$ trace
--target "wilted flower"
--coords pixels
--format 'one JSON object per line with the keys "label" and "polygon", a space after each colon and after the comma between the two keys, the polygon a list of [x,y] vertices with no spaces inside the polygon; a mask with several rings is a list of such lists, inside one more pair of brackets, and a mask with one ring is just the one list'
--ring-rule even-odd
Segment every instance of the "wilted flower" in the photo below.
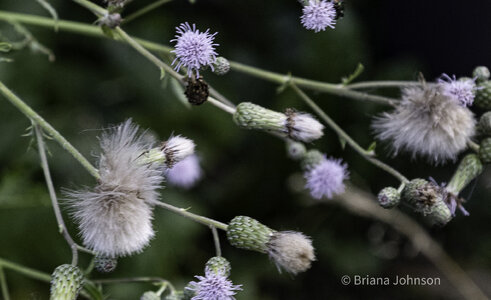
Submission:
{"label": "wilted flower", "polygon": [[309,190],[312,197],[319,199],[323,197],[332,198],[336,194],[340,194],[344,192],[345,188],[344,182],[348,177],[347,165],[342,163],[340,159],[327,159],[324,157],[319,163],[311,167],[305,172],[304,176],[306,180],[306,186]]}
{"label": "wilted flower", "polygon": [[454,160],[459,153],[467,148],[467,144],[475,132],[475,121],[471,111],[447,95],[443,94],[439,86],[428,86],[423,83],[423,87],[414,87],[403,89],[402,99],[398,104],[394,111],[382,115],[374,120],[373,127],[379,140],[390,141],[395,155],[404,150],[412,153],[413,157],[419,155],[427,157],[430,161],[437,164],[446,162],[448,160]]}
{"label": "wilted flower", "polygon": [[84,244],[102,256],[113,257],[129,255],[142,250],[154,235],[152,224],[153,205],[159,200],[158,190],[163,180],[162,171],[158,163],[140,163],[138,159],[143,153],[149,150],[153,146],[139,132],[139,127],[129,120],[114,128],[105,131],[100,138],[100,144],[102,151],[99,157],[98,167],[101,178],[95,188],[78,191],[67,191],[74,217],[79,224]]}
{"label": "wilted flower", "polygon": [[215,51],[215,47],[219,44],[213,43],[216,33],[210,34],[208,29],[204,32],[197,31],[195,23],[191,27],[188,22],[180,24],[176,29],[177,31],[176,39],[171,40],[171,42],[176,42],[175,50],[171,51],[175,53],[176,57],[172,64],[174,64],[177,60],[176,70],[179,71],[181,66],[187,67],[188,76],[191,77],[195,70],[197,75],[199,78],[199,69],[204,66],[209,66],[213,71],[214,67],[214,63],[218,54]]}
{"label": "wilted flower", "polygon": [[327,27],[334,28],[336,21],[336,17],[337,13],[334,5],[331,1],[321,0],[310,0],[307,5],[304,6],[303,10],[303,14],[301,17],[301,22],[303,26],[307,29],[316,31],[316,33],[320,31],[324,31]]}
{"label": "wilted flower", "polygon": [[475,96],[476,85],[474,80],[469,78],[465,78],[457,80],[454,74],[452,77],[451,77],[446,74],[442,74],[442,76],[438,79],[438,83],[440,86],[443,94],[453,99],[459,103],[463,106],[471,106],[474,100]]}
{"label": "wilted flower", "polygon": [[202,171],[200,167],[198,155],[190,155],[181,161],[175,164],[172,168],[166,169],[165,173],[167,182],[172,185],[183,188],[188,189],[194,186],[201,177],[202,175]]}

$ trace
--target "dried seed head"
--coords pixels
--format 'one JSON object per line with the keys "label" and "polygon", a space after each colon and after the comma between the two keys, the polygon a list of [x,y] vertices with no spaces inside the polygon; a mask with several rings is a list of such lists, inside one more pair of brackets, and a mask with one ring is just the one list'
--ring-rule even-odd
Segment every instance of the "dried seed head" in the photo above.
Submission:
{"label": "dried seed head", "polygon": [[201,78],[194,79],[196,78],[191,77],[186,79],[187,85],[186,84],[185,94],[188,100],[188,102],[194,105],[200,105],[207,101],[209,94],[209,87],[207,83]]}
{"label": "dried seed head", "polygon": [[378,201],[381,207],[388,209],[392,208],[398,205],[399,205],[400,201],[401,195],[397,189],[392,187],[386,187],[380,191],[378,195]]}
{"label": "dried seed head", "polygon": [[310,268],[311,264],[315,259],[314,249],[310,238],[299,232],[289,231],[283,231],[281,232],[274,232],[271,238],[267,244],[268,250],[268,254],[275,263],[279,270],[283,269],[290,273],[295,274],[305,271]]}
{"label": "dried seed head", "polygon": [[54,271],[51,277],[50,300],[75,300],[83,286],[84,282],[84,276],[82,272],[78,267],[67,264],[65,264],[57,267]]}

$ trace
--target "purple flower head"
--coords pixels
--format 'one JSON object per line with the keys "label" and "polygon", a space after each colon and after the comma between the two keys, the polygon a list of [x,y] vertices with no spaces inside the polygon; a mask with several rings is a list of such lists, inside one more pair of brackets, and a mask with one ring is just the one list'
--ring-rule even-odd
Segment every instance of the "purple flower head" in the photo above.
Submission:
{"label": "purple flower head", "polygon": [[197,31],[195,23],[192,27],[187,22],[181,24],[176,29],[177,33],[175,37],[177,37],[170,42],[176,42],[175,50],[170,51],[176,53],[176,59],[172,62],[172,66],[177,60],[177,65],[175,66],[175,70],[179,71],[182,65],[187,68],[188,76],[192,76],[193,70],[196,71],[198,78],[199,76],[199,69],[204,66],[209,65],[213,71],[213,64],[216,60],[217,52],[215,52],[215,48],[218,44],[213,43],[216,33],[210,34],[208,29],[204,32]]}
{"label": "purple flower head", "polygon": [[455,74],[451,77],[446,74],[442,74],[440,78],[439,77],[437,81],[441,89],[443,94],[455,100],[463,106],[471,106],[474,100],[476,87],[474,79],[461,79],[457,80]]}
{"label": "purple flower head", "polygon": [[195,296],[190,299],[193,300],[234,300],[235,291],[242,290],[240,285],[235,285],[222,274],[218,274],[210,270],[205,270],[205,276],[194,276],[200,281],[196,282],[190,282],[190,286],[185,288],[195,292]]}
{"label": "purple flower head", "polygon": [[333,195],[343,193],[345,189],[343,181],[348,178],[347,165],[342,163],[341,159],[330,159],[324,159],[318,164],[314,166],[304,174],[306,181],[306,188],[308,188],[312,197],[316,199],[320,199],[325,196],[331,199]]}
{"label": "purple flower head", "polygon": [[334,29],[336,21],[336,10],[334,4],[325,0],[310,0],[307,5],[303,9],[303,14],[301,17],[301,23],[306,29],[313,30],[316,32],[323,31],[328,27]]}
{"label": "purple flower head", "polygon": [[199,164],[199,159],[197,155],[192,155],[187,157],[181,161],[177,163],[171,168],[166,170],[165,174],[167,182],[168,182],[172,185],[186,189],[192,188],[202,176],[202,171]]}

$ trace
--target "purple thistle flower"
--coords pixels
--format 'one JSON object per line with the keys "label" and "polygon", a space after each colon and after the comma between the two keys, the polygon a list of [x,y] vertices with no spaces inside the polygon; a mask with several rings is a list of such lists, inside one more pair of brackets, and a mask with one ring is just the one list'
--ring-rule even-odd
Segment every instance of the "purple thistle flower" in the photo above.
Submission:
{"label": "purple thistle flower", "polygon": [[227,277],[220,273],[216,273],[210,270],[206,269],[205,272],[205,276],[195,276],[200,282],[190,282],[190,286],[185,288],[194,292],[195,292],[195,296],[192,297],[191,300],[234,300],[235,291],[242,290],[240,285],[234,285]]}
{"label": "purple thistle flower", "polygon": [[207,65],[214,69],[213,64],[216,60],[217,52],[215,52],[215,48],[218,44],[213,43],[216,33],[210,34],[208,29],[204,32],[197,31],[195,23],[192,27],[187,22],[181,24],[176,29],[177,33],[175,37],[177,37],[170,42],[176,42],[175,50],[171,51],[175,53],[176,57],[172,64],[178,62],[174,69],[179,71],[182,66],[186,67],[188,75],[191,77],[194,69],[199,77],[199,68]]}
{"label": "purple thistle flower", "polygon": [[202,176],[202,171],[199,164],[199,159],[197,155],[192,155],[187,157],[181,161],[177,163],[171,168],[166,170],[165,174],[167,181],[172,185],[186,189],[192,188]]}
{"label": "purple thistle flower", "polygon": [[451,77],[446,74],[442,74],[440,78],[439,77],[437,81],[441,89],[443,94],[455,100],[463,106],[472,106],[475,96],[476,85],[474,80],[469,78],[457,80],[455,74]]}
{"label": "purple thistle flower", "polygon": [[306,29],[313,30],[316,32],[323,31],[328,27],[334,29],[336,21],[336,10],[334,4],[325,0],[310,0],[307,5],[304,6],[303,10],[303,14],[301,17],[301,23]]}
{"label": "purple thistle flower", "polygon": [[343,193],[345,189],[343,181],[348,178],[347,165],[342,163],[341,159],[330,159],[324,159],[318,164],[309,169],[304,175],[306,181],[306,186],[310,191],[311,196],[316,199],[320,199],[325,196],[331,199],[333,195]]}

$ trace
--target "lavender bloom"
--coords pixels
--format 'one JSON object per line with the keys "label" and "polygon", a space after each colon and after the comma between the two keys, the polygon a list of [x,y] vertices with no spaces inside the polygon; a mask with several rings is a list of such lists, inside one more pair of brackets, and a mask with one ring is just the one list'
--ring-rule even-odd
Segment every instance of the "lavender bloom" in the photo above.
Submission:
{"label": "lavender bloom", "polygon": [[307,181],[306,186],[310,191],[311,196],[316,199],[320,199],[325,196],[331,199],[333,195],[343,193],[345,189],[343,181],[348,178],[347,165],[342,163],[340,159],[324,159],[320,163],[314,166],[307,171],[304,176]]}
{"label": "lavender bloom", "polygon": [[235,285],[225,276],[220,272],[216,273],[211,270],[207,268],[205,271],[205,276],[195,276],[200,282],[190,282],[190,286],[185,288],[191,291],[195,292],[195,296],[192,297],[191,300],[234,300],[235,291],[242,290],[240,285]]}
{"label": "lavender bloom", "polygon": [[175,50],[171,51],[175,53],[176,57],[172,64],[178,62],[174,69],[179,71],[182,66],[186,67],[188,76],[192,77],[193,71],[196,71],[198,78],[199,76],[199,69],[204,66],[210,66],[211,70],[215,70],[213,64],[216,60],[217,52],[215,52],[215,48],[218,44],[213,43],[216,33],[210,34],[208,29],[204,32],[197,31],[195,23],[192,27],[187,22],[182,24],[178,27],[176,27],[177,32],[176,39],[171,40],[171,42],[176,42]]}
{"label": "lavender bloom", "polygon": [[336,21],[336,10],[334,4],[325,0],[320,1],[318,0],[310,0],[307,5],[303,9],[303,14],[301,17],[301,23],[306,29],[313,30],[316,32],[323,31],[328,27],[334,29]]}
{"label": "lavender bloom", "polygon": [[202,171],[199,164],[199,159],[196,155],[192,155],[187,157],[181,161],[177,163],[171,168],[167,169],[165,173],[168,184],[169,183],[172,185],[186,189],[193,187],[202,176]]}
{"label": "lavender bloom", "polygon": [[443,94],[455,100],[463,106],[472,106],[475,96],[476,85],[473,79],[463,79],[457,80],[454,74],[451,78],[448,74],[442,74],[440,78],[438,79],[438,83],[440,86]]}

